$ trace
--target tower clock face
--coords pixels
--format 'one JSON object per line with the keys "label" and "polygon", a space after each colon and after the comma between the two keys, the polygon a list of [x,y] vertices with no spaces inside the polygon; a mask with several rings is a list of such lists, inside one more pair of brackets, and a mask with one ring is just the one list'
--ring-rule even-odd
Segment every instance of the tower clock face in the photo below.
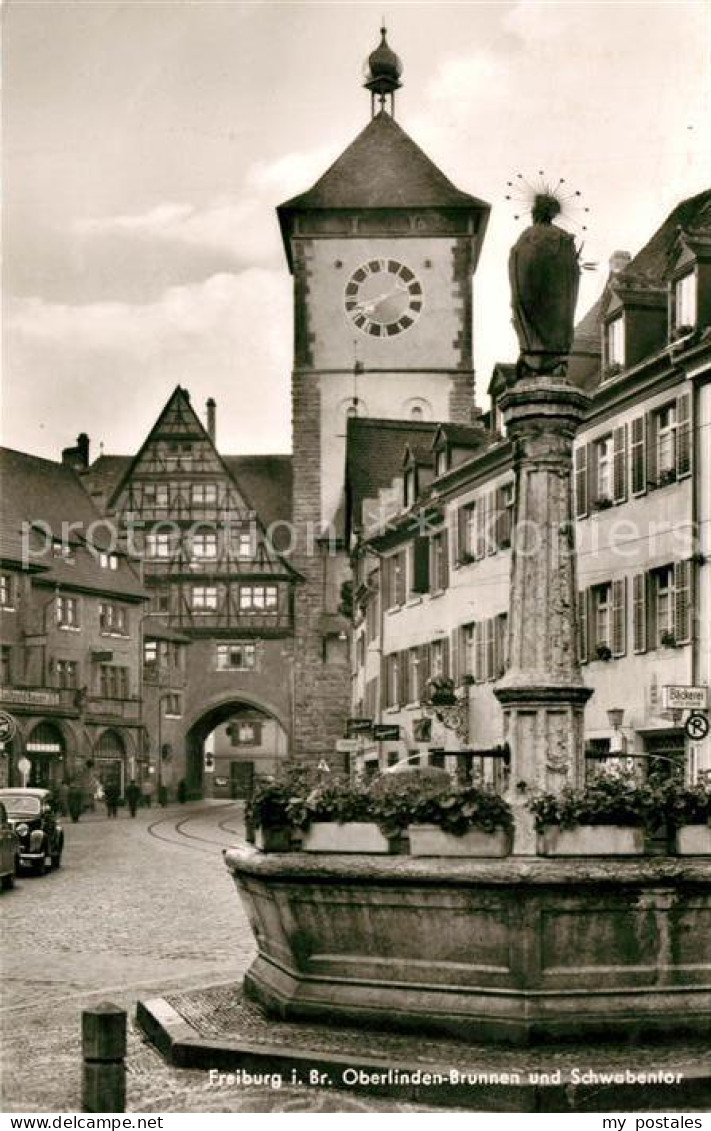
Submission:
{"label": "tower clock face", "polygon": [[362,333],[383,338],[392,337],[410,328],[418,318],[422,310],[424,298],[422,285],[412,270],[397,260],[388,258],[377,258],[364,263],[352,275],[346,286],[344,299],[346,315]]}

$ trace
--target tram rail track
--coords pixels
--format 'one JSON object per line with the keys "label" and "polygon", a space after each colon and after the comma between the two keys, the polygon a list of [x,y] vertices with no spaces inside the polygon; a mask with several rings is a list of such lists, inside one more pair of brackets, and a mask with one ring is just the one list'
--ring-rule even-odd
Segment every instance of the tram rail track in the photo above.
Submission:
{"label": "tram rail track", "polygon": [[[224,849],[240,843],[245,844],[244,836],[236,829],[226,827],[226,821],[235,817],[234,813],[217,823],[217,827],[237,840],[217,840],[200,835],[193,831],[189,831],[184,827],[208,814],[214,814],[216,806],[212,805],[196,810],[176,821],[174,814],[164,816],[146,826],[147,833],[157,840],[187,848],[209,855],[216,855],[213,851],[200,845],[211,845],[215,849]],[[223,808],[233,808],[233,803],[227,802]],[[164,832],[176,835],[162,835]]]}

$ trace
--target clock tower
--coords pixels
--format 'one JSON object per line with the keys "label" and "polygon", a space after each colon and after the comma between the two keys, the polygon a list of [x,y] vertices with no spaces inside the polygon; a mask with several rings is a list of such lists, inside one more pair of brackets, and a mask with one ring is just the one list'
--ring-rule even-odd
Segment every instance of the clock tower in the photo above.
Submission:
{"label": "clock tower", "polygon": [[349,693],[347,656],[337,643],[344,627],[338,620],[341,584],[347,577],[347,559],[340,544],[347,417],[356,414],[375,418],[470,422],[474,405],[472,321],[472,283],[489,214],[488,204],[456,188],[394,120],[394,104],[402,69],[382,30],[381,43],[368,59],[366,87],[371,92],[371,118],[364,130],[311,188],[277,208],[294,290],[294,366],[292,375],[295,563],[306,581],[297,600],[297,664],[295,676],[295,755],[332,757],[336,738],[342,737]]}

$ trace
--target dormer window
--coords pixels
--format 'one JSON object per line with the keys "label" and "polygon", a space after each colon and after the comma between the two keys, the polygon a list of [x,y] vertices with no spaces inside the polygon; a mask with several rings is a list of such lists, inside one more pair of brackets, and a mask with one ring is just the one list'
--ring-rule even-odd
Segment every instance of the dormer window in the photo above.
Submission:
{"label": "dormer window", "polygon": [[608,369],[615,367],[624,368],[625,360],[625,334],[624,315],[620,314],[614,318],[607,324],[606,331],[605,355]]}
{"label": "dormer window", "polygon": [[416,470],[413,466],[405,470],[404,477],[404,503],[405,507],[409,507],[415,504],[417,490],[416,475]]}
{"label": "dormer window", "polygon": [[691,329],[696,325],[697,317],[697,292],[695,271],[691,270],[681,277],[673,284],[673,328],[677,331],[683,328]]}
{"label": "dormer window", "polygon": [[437,451],[435,458],[435,476],[438,477],[446,473],[449,468],[449,454],[447,448],[444,447]]}

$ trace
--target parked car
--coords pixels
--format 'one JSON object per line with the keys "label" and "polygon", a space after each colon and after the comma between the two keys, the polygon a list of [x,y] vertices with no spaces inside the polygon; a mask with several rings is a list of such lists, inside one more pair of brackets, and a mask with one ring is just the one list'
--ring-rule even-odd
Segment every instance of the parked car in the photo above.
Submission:
{"label": "parked car", "polygon": [[16,872],[19,866],[19,856],[18,839],[14,829],[9,821],[4,803],[0,802],[0,884],[4,890],[13,886]]}
{"label": "parked car", "polygon": [[64,842],[64,834],[62,826],[56,818],[51,791],[47,789],[18,787],[0,789],[0,801],[5,807],[9,821],[17,837],[20,868],[30,868],[34,874],[42,875],[51,868],[60,866]]}

